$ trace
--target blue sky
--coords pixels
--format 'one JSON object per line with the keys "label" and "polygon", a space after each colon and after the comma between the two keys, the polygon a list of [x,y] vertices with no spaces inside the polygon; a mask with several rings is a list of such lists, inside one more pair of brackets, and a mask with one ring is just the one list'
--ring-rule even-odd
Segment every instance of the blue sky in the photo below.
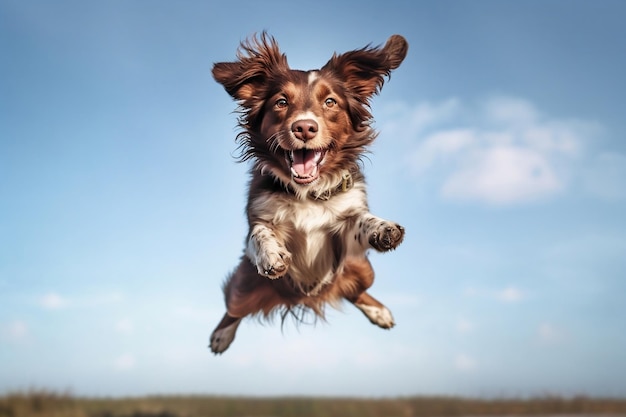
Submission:
{"label": "blue sky", "polygon": [[[0,393],[33,387],[59,389],[87,395],[198,394],[395,396],[441,394],[495,396],[552,394],[626,395],[626,220],[626,152],[624,106],[626,63],[626,5],[620,1],[410,1],[345,3],[322,1],[300,5],[292,2],[114,1],[2,1],[0,9]],[[244,322],[232,347],[218,358],[207,350],[208,335],[224,313],[220,283],[239,259],[246,231],[244,212],[247,165],[235,163],[235,104],[210,76],[212,62],[233,60],[239,41],[264,29],[276,37],[294,69],[320,68],[333,53],[385,42],[389,34],[402,33],[410,43],[409,55],[372,105],[380,135],[365,166],[372,212],[406,226],[406,240],[395,253],[370,255],[378,276],[371,293],[392,309],[398,326],[389,332],[374,327],[352,305],[329,313],[328,323],[300,327]]]}

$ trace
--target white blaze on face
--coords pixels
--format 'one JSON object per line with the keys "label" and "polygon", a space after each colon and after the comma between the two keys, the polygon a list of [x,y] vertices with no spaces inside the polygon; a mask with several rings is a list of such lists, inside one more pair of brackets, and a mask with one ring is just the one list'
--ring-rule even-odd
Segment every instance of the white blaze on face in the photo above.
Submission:
{"label": "white blaze on face", "polygon": [[309,85],[313,84],[318,77],[318,71],[309,71],[308,78],[308,83]]}
{"label": "white blaze on face", "polygon": [[[319,166],[325,154],[325,150],[314,149],[314,147],[308,148],[315,140],[310,140],[305,147],[291,150],[288,155],[291,165],[291,173],[296,178],[296,182],[303,183],[309,183],[317,179]],[[312,120],[319,126],[320,122],[315,114],[309,110],[297,115],[297,120]],[[316,76],[316,72],[309,73],[309,81]]]}

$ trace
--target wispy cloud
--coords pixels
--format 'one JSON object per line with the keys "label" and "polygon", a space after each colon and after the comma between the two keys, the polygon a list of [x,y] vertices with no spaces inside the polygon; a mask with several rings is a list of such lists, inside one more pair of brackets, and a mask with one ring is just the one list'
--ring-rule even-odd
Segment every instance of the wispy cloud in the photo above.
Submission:
{"label": "wispy cloud", "polygon": [[459,333],[465,334],[473,332],[475,327],[475,324],[467,318],[462,317],[458,319],[456,324],[456,328]]}
{"label": "wispy cloud", "polygon": [[[468,105],[455,98],[437,104],[421,103],[398,112],[396,117],[389,112],[384,128],[391,134],[410,138],[411,142],[417,144],[406,160],[409,169],[418,180],[435,175],[439,194],[445,199],[455,201],[476,201],[498,206],[532,202],[552,197],[569,189],[582,159],[587,158],[582,151],[602,129],[597,123],[582,120],[554,118],[544,114],[530,101],[513,97],[495,97],[475,105]],[[626,194],[619,185],[625,185],[626,177],[617,182],[614,178],[607,187],[601,179],[614,176],[615,171],[624,172],[621,153],[604,158],[611,161],[609,166],[598,169],[591,167],[586,180],[589,188],[608,195]]]}
{"label": "wispy cloud", "polygon": [[423,302],[422,298],[417,294],[394,292],[393,293],[379,294],[380,299],[385,301],[386,304],[391,306],[392,305],[395,307],[416,307],[420,306]]}
{"label": "wispy cloud", "polygon": [[467,354],[463,353],[458,353],[454,359],[454,364],[456,369],[462,371],[474,371],[477,367],[477,362],[474,358]]}
{"label": "wispy cloud", "polygon": [[506,303],[515,303],[523,300],[526,296],[526,292],[519,288],[514,286],[508,286],[508,287],[496,290],[492,289],[483,289],[472,287],[465,289],[463,293],[466,297],[480,297],[495,300]]}
{"label": "wispy cloud", "polygon": [[[326,349],[320,350],[315,344],[310,342],[307,337],[300,337],[298,338],[292,338],[281,343],[280,346],[274,346],[269,350],[264,352],[264,356],[269,359],[267,366],[275,371],[279,371],[283,369],[296,369],[303,364],[297,357],[308,357],[314,369],[322,363],[326,366],[337,366],[342,360],[346,360],[344,353],[333,349]],[[357,360],[353,356],[351,360]],[[299,355],[294,355],[295,351]]]}
{"label": "wispy cloud", "polygon": [[219,316],[224,313],[220,306],[219,308],[212,308],[189,305],[187,306],[180,306],[172,309],[171,314],[173,316],[186,321],[191,321],[201,323],[206,323],[209,318],[215,316]]}
{"label": "wispy cloud", "polygon": [[40,306],[46,309],[52,310],[56,310],[64,308],[68,305],[68,301],[55,292],[51,292],[46,294],[40,298],[39,302]]}
{"label": "wispy cloud", "polygon": [[122,371],[126,371],[132,369],[136,366],[136,361],[134,355],[130,353],[125,353],[114,359],[113,365],[115,370]]}
{"label": "wispy cloud", "polygon": [[123,295],[116,293],[107,293],[94,295],[92,294],[71,295],[73,296],[62,295],[56,292],[52,291],[38,298],[37,302],[40,307],[50,310],[57,310],[67,308],[91,308],[109,305],[119,303],[124,299]]}
{"label": "wispy cloud", "polygon": [[519,301],[523,299],[525,295],[523,291],[518,288],[514,287],[508,287],[496,293],[496,298],[501,301],[508,303],[514,303]]}
{"label": "wispy cloud", "polygon": [[119,320],[118,320],[115,325],[115,329],[118,333],[125,334],[132,334],[134,331],[134,325],[132,321],[128,318],[123,318]]}
{"label": "wispy cloud", "polygon": [[458,113],[461,107],[460,99],[455,98],[450,98],[438,103],[422,102],[412,107],[401,103],[391,103],[381,109],[377,112],[379,120],[388,120],[383,124],[382,131],[387,135],[400,138],[414,138],[420,136],[435,125],[443,124],[451,121]]}
{"label": "wispy cloud", "polygon": [[96,307],[100,306],[113,304],[117,304],[123,301],[125,297],[122,293],[114,292],[109,293],[104,293],[96,295],[90,295],[84,296],[78,304],[85,307]]}
{"label": "wispy cloud", "polygon": [[29,333],[28,325],[25,321],[19,320],[15,320],[1,327],[2,332],[2,336],[7,340],[14,342],[18,342],[23,340],[27,338]]}
{"label": "wispy cloud", "polygon": [[558,177],[548,158],[540,152],[515,145],[497,145],[490,148],[474,149],[469,152],[466,159],[457,171],[452,173],[444,183],[441,189],[441,194],[446,198],[456,200],[477,200],[495,204],[509,204],[534,200],[556,193],[564,188],[563,180]]}
{"label": "wispy cloud", "polygon": [[548,322],[544,322],[539,325],[537,332],[538,336],[541,342],[550,344],[557,343],[563,339],[563,333],[561,329],[559,329],[552,324]]}

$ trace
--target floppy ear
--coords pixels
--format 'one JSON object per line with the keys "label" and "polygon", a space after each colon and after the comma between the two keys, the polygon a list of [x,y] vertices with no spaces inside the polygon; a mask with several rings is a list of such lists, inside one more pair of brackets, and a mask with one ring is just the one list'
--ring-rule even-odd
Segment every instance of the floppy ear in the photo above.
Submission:
{"label": "floppy ear", "polygon": [[215,80],[224,86],[225,90],[235,99],[240,101],[242,106],[251,107],[253,99],[260,96],[259,91],[264,85],[271,72],[288,68],[286,56],[281,53],[275,40],[264,32],[258,37],[254,36],[241,43],[237,53],[237,61],[216,63],[214,64],[212,72]]}
{"label": "floppy ear", "polygon": [[404,37],[397,35],[392,35],[383,47],[368,47],[338,55],[334,55],[322,69],[333,72],[343,80],[360,102],[366,102],[370,96],[379,92],[384,83],[384,76],[389,76],[392,70],[397,68],[404,59],[408,51],[408,44]]}
{"label": "floppy ear", "polygon": [[246,100],[251,97],[254,83],[259,82],[263,74],[256,75],[252,74],[246,75],[246,68],[242,62],[223,62],[221,63],[215,63],[212,71],[214,79],[224,87],[228,94],[237,100]]}

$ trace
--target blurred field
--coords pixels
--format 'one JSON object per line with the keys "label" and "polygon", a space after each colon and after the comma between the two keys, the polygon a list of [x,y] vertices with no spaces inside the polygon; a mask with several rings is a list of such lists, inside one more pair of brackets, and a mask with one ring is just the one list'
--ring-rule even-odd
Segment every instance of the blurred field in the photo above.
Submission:
{"label": "blurred field", "polygon": [[25,393],[13,393],[0,396],[0,417],[29,417],[34,416],[57,417],[229,417],[233,416],[262,417],[296,417],[363,417],[460,416],[488,416],[523,415],[546,416],[569,415],[586,416],[615,415],[626,416],[626,399],[589,398],[585,397],[564,398],[551,396],[526,399],[477,399],[454,397],[409,397],[382,399],[336,398],[316,398],[296,397],[274,398],[191,396],[163,396],[115,399],[107,398],[84,398],[44,391],[33,391]]}

